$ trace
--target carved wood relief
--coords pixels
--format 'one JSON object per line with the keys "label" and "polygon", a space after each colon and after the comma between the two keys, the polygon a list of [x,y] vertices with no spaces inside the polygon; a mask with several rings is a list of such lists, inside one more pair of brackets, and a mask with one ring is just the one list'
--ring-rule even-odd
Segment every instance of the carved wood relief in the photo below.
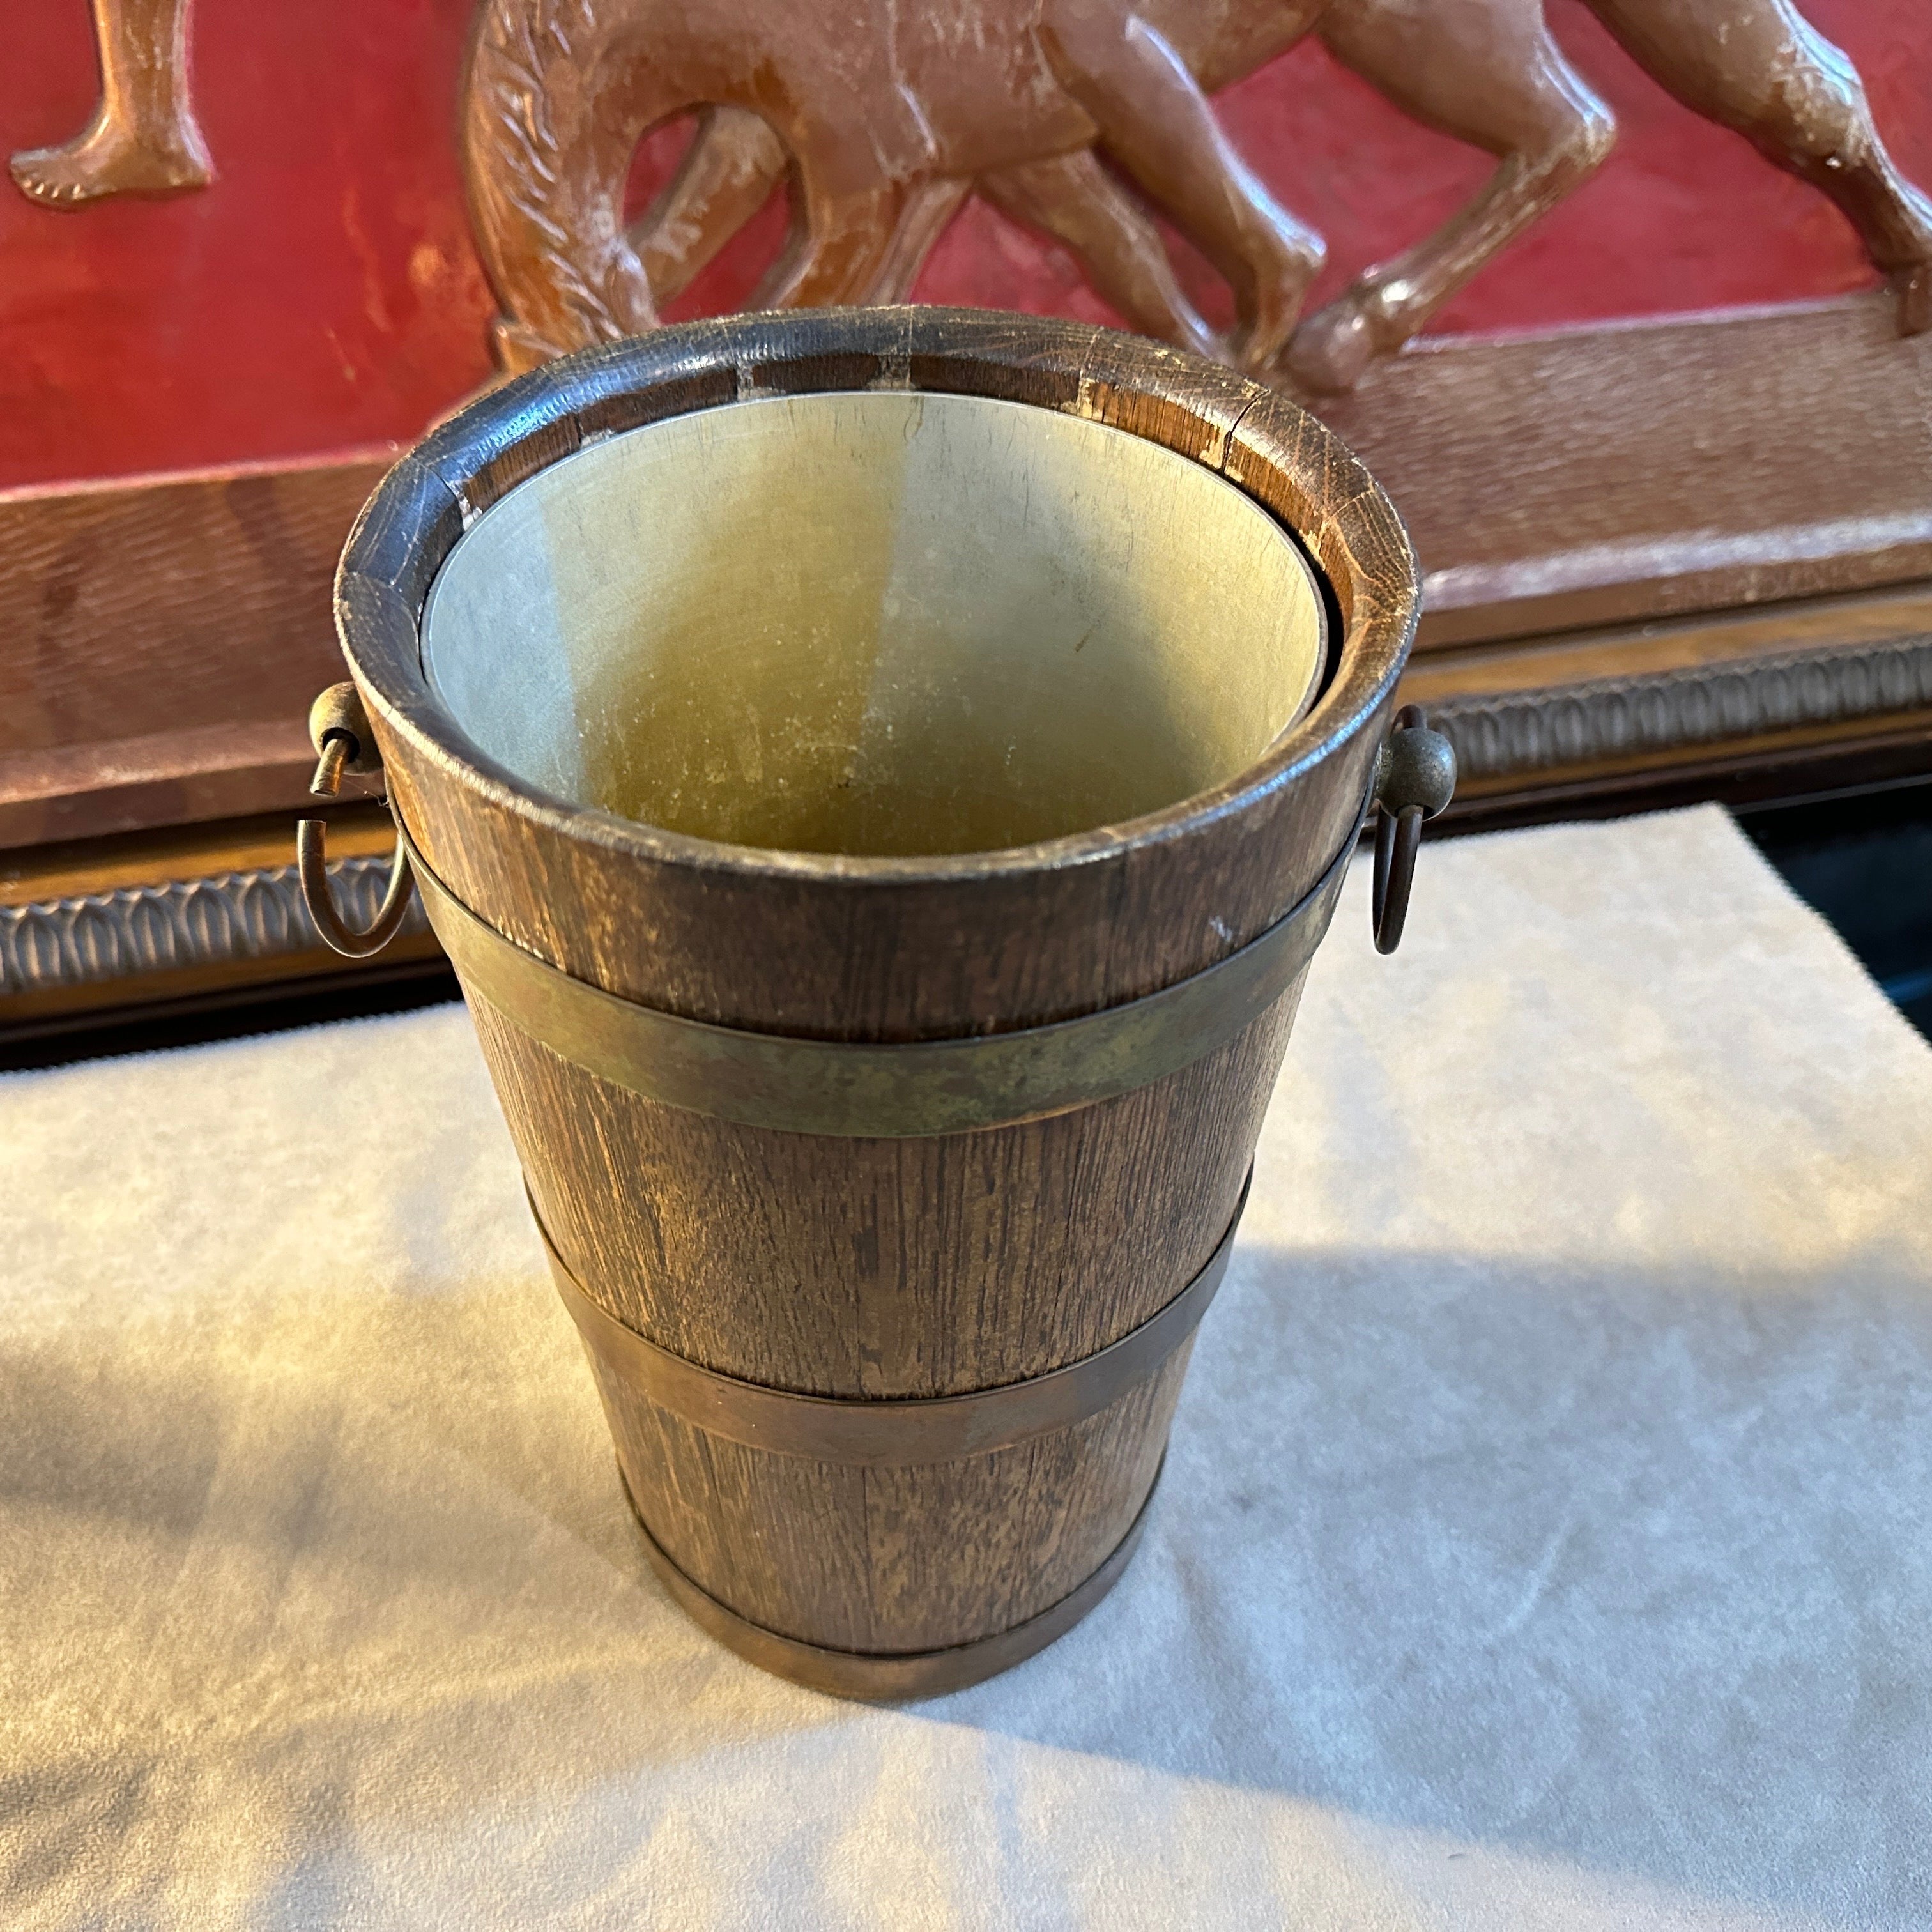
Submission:
{"label": "carved wood relief", "polygon": [[[1097,292],[1141,330],[1318,396],[1351,388],[1372,359],[1397,351],[1493,256],[1594,172],[1615,141],[1614,118],[1550,34],[1539,0],[968,0],[902,13],[890,0],[758,10],[736,0],[481,0],[465,86],[460,134],[477,242],[502,306],[494,342],[507,371],[647,326],[784,180],[791,184],[793,231],[754,306],[903,300],[944,226],[972,193],[1068,248]],[[1932,206],[1893,166],[1851,63],[1785,0],[1588,0],[1597,16],[1664,88],[1833,200],[1896,290],[1901,334],[1932,327]],[[1497,157],[1498,166],[1472,202],[1304,320],[1300,311],[1327,246],[1259,181],[1223,134],[1208,97],[1311,35],[1405,113]],[[52,208],[205,187],[214,172],[190,99],[188,0],[92,0],[102,92],[88,124],[67,143],[14,154],[10,170],[22,192]],[[647,217],[627,231],[620,217],[632,155],[652,128],[694,109],[700,124],[682,166]],[[1153,215],[1168,217],[1228,283],[1238,320],[1220,338],[1184,294]]]}
{"label": "carved wood relief", "polygon": [[[1500,252],[1591,176],[1615,142],[1615,118],[1552,37],[1540,0],[958,0],[910,9],[889,0],[808,0],[780,9],[736,0],[480,0],[463,86],[459,135],[476,244],[500,305],[493,337],[506,371],[650,326],[784,182],[793,207],[790,236],[750,306],[903,299],[950,218],[974,195],[1067,249],[1095,291],[1136,328],[1318,397],[1350,389],[1372,362],[1400,350]],[[1586,0],[1598,20],[1665,91],[1832,200],[1894,290],[1901,334],[1932,327],[1932,206],[1891,160],[1852,63],[1786,0]],[[1326,256],[1326,242],[1260,180],[1226,134],[1210,98],[1310,38],[1413,120],[1496,157],[1494,172],[1469,203],[1306,316],[1303,304]],[[101,93],[87,126],[64,143],[16,153],[10,169],[22,193],[52,208],[206,187],[214,172],[190,100],[188,0],[91,0]],[[656,128],[689,114],[698,131],[675,177],[644,219],[626,228],[622,202],[633,154]],[[1183,290],[1155,218],[1166,217],[1228,285],[1236,322],[1219,334]]]}
{"label": "carved wood relief", "polygon": [[[1319,395],[1351,388],[1372,360],[1399,350],[1486,263],[1596,168],[1615,139],[1613,118],[1549,34],[1539,0],[958,0],[944,8],[746,8],[740,0],[483,0],[464,86],[462,139],[477,242],[501,305],[496,346],[507,370],[644,328],[784,177],[792,182],[793,230],[754,307],[902,299],[944,225],[974,191],[1070,247],[1097,289],[1140,329]],[[1851,63],[1784,0],[1589,0],[1593,11],[1662,86],[1836,202],[1895,290],[1900,333],[1932,327],[1932,206],[1892,164]],[[1411,116],[1496,155],[1497,168],[1471,204],[1305,320],[1301,304],[1324,259],[1324,243],[1261,184],[1222,134],[1208,96],[1312,34]],[[672,184],[634,231],[621,220],[623,187],[638,142],[667,118],[701,111],[699,135]],[[1152,215],[1165,213],[1229,284],[1238,325],[1220,340],[1182,293]]]}

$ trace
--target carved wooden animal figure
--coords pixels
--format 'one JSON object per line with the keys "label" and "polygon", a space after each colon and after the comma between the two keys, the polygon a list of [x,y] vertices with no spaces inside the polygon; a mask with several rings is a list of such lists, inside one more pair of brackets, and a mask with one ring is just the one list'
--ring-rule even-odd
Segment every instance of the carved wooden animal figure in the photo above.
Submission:
{"label": "carved wooden animal figure", "polygon": [[93,0],[93,16],[103,87],[95,112],[82,132],[59,146],[20,152],[12,157],[10,171],[22,192],[50,207],[72,208],[117,194],[166,194],[204,186],[214,178],[212,164],[190,104],[188,76],[188,0]]}
{"label": "carved wooden animal figure", "polygon": [[[1139,328],[1324,392],[1347,388],[1376,356],[1396,350],[1489,260],[1600,164],[1615,136],[1611,114],[1555,45],[1537,0],[944,0],[911,8],[862,0],[483,0],[466,81],[463,139],[478,241],[502,306],[498,351],[509,368],[653,325],[656,306],[717,249],[788,167],[796,175],[794,236],[758,300],[769,306],[889,299],[904,292],[950,214],[974,189],[1072,247],[1097,288]],[[1932,205],[1901,176],[1882,146],[1852,64],[1783,0],[1588,0],[1597,15],[1667,90],[1833,198],[1897,290],[1902,333],[1932,327]],[[1497,170],[1471,204],[1297,327],[1324,248],[1249,172],[1220,130],[1207,97],[1310,34],[1408,114],[1498,156]],[[1148,212],[1100,163],[1102,154],[1200,248],[1234,290],[1239,326],[1222,346],[1182,296]],[[620,218],[624,179],[637,142],[653,125],[697,107],[705,123],[680,176],[641,234],[626,236]]]}

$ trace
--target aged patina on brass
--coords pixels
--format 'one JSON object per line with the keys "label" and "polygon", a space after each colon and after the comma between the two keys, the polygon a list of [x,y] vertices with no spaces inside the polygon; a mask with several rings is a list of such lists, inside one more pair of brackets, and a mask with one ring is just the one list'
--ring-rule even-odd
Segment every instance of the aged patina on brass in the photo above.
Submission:
{"label": "aged patina on brass", "polygon": [[694,1582],[657,1543],[620,1465],[620,1477],[639,1526],[646,1558],[674,1599],[701,1628],[758,1666],[826,1694],[878,1703],[918,1700],[969,1686],[1020,1664],[1066,1633],[1114,1588],[1138,1546],[1164,1473],[1164,1456],[1126,1532],[1097,1568],[1074,1590],[1038,1614],[988,1638],[928,1650],[897,1653],[860,1653],[790,1638],[739,1615]]}
{"label": "aged patina on brass", "polygon": [[924,1398],[847,1400],[806,1395],[719,1375],[661,1348],[610,1316],[586,1294],[556,1250],[531,1204],[553,1274],[566,1307],[592,1351],[620,1364],[656,1403],[716,1436],[784,1455],[857,1466],[904,1466],[986,1454],[1082,1421],[1102,1410],[1189,1342],[1225,1276],[1251,1178],[1222,1238],[1199,1274],[1155,1316],[1107,1348],[1044,1376],[957,1395]]}
{"label": "aged patina on brass", "polygon": [[[324,821],[300,821],[297,846],[305,900],[327,944],[349,957],[379,952],[398,927],[412,885],[419,880],[440,942],[467,968],[470,984],[536,1039],[637,1092],[718,1117],[805,1131],[886,1135],[956,1131],[1036,1117],[1136,1084],[1210,1049],[1271,1002],[1306,964],[1326,928],[1354,840],[1352,833],[1318,885],[1298,907],[1239,953],[1156,995],[1054,1027],[919,1048],[818,1052],[827,1043],[718,1028],[612,999],[599,988],[558,973],[479,920],[434,878],[400,827],[387,895],[368,931],[352,932],[338,914],[327,883]],[[1378,951],[1393,953],[1403,932],[1423,824],[1444,810],[1455,790],[1454,751],[1414,705],[1402,707],[1365,808],[1377,810],[1371,923]],[[342,683],[317,698],[316,796],[333,796],[344,770],[374,771],[347,721],[362,718],[353,685]]]}
{"label": "aged patina on brass", "polygon": [[875,1045],[780,1035],[712,1026],[621,999],[562,972],[506,938],[454,898],[400,836],[434,929],[472,996],[482,996],[521,1030],[564,1058],[654,1101],[745,1125],[802,1133],[889,1138],[973,1132],[1066,1112],[1146,1084],[1223,1046],[1273,1005],[1304,971],[1328,925],[1354,842],[1353,833],[1313,890],[1280,922],[1219,964],[1142,998],[1042,1027],[949,1040]]}
{"label": "aged patina on brass", "polygon": [[[1198,1315],[1214,1288],[1306,962],[1376,784],[1414,610],[1414,565],[1387,502],[1332,436],[1288,403],[1208,365],[1105,332],[1027,318],[906,310],[743,319],[624,344],[525,378],[438,431],[379,491],[344,556],[338,614],[365,715],[338,709],[358,759],[373,734],[414,868],[462,977],[567,1306],[579,1320],[651,1560],[693,1616],[755,1661],[846,1695],[928,1695],[1005,1667],[1066,1629],[1118,1575],[1145,1514]],[[709,450],[702,518],[648,476],[652,448]],[[902,590],[971,556],[944,620],[908,634]],[[892,475],[884,451],[938,434],[937,486]],[[626,542],[597,535],[610,487],[636,484]],[[692,559],[688,536],[723,522],[718,554]],[[537,618],[496,624],[512,584]]]}

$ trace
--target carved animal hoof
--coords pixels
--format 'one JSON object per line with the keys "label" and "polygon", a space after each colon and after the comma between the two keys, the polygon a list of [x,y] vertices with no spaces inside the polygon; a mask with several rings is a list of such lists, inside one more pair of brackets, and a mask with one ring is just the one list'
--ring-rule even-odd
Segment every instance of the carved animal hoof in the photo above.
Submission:
{"label": "carved animal hoof", "polygon": [[1932,262],[1924,262],[1894,274],[1892,280],[1895,299],[1898,333],[1904,338],[1932,331]]}
{"label": "carved animal hoof", "polygon": [[1262,315],[1237,329],[1223,344],[1220,358],[1245,375],[1260,376],[1279,361],[1293,333],[1297,308],[1292,308],[1270,315]]}
{"label": "carved animal hoof", "polygon": [[97,118],[80,136],[59,146],[18,152],[11,158],[9,171],[22,193],[43,206],[70,210],[116,194],[160,195],[188,191],[207,185],[214,178],[212,164],[190,130],[177,130],[182,138],[161,146],[141,137],[115,121]]}
{"label": "carved animal hoof", "polygon": [[1246,375],[1261,376],[1279,362],[1292,338],[1309,289],[1324,266],[1327,248],[1316,238],[1307,238],[1286,247],[1270,272],[1261,277],[1251,297],[1240,303],[1241,322],[1226,344],[1221,358]]}
{"label": "carved animal hoof", "polygon": [[1295,334],[1285,361],[1285,372],[1298,388],[1311,394],[1338,394],[1352,388],[1379,352],[1372,324],[1361,302],[1346,295],[1310,317]]}

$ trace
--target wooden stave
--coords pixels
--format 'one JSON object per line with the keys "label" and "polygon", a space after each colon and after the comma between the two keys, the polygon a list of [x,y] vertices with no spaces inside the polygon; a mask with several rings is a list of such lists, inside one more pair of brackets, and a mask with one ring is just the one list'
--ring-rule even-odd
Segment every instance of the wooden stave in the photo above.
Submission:
{"label": "wooden stave", "polygon": [[[782,1134],[680,1114],[563,1060],[476,1000],[472,1013],[536,1208],[586,1292],[608,1313],[674,1352],[723,1372],[818,1394],[880,1396],[954,1394],[1044,1373],[1097,1352],[1153,1316],[1206,1262],[1234,1210],[1292,1024],[1302,981],[1229,1044],[1160,1082],[1082,1110],[984,1132],[897,1143]],[[934,1648],[988,1637],[1043,1612],[1104,1561],[1146,1501],[1192,1340],[1094,1418],[992,1454],[884,1472],[806,1461],[724,1440],[667,1412],[587,1350],[635,1508],[658,1546],[695,1586],[749,1623],[810,1645],[864,1653]],[[899,1349],[866,1346],[898,1300],[880,1276],[855,1282],[848,1246],[822,1222],[776,1266],[749,1204],[768,1198],[872,1200],[914,1250],[926,1299]],[[932,1226],[931,1202],[1022,1196],[1024,1175],[1049,1178],[1048,1204],[1005,1242],[965,1250]],[[619,1180],[626,1169],[670,1175],[670,1209]],[[706,1238],[654,1239],[650,1216],[674,1224],[703,1208]],[[910,1540],[902,1529],[916,1496],[926,1498],[928,1534]],[[1096,1239],[1096,1230],[1140,1241],[1137,1253]],[[1036,1520],[1039,1496],[1056,1499],[1056,1520]],[[788,1161],[776,1181],[767,1162],[778,1148]]]}

